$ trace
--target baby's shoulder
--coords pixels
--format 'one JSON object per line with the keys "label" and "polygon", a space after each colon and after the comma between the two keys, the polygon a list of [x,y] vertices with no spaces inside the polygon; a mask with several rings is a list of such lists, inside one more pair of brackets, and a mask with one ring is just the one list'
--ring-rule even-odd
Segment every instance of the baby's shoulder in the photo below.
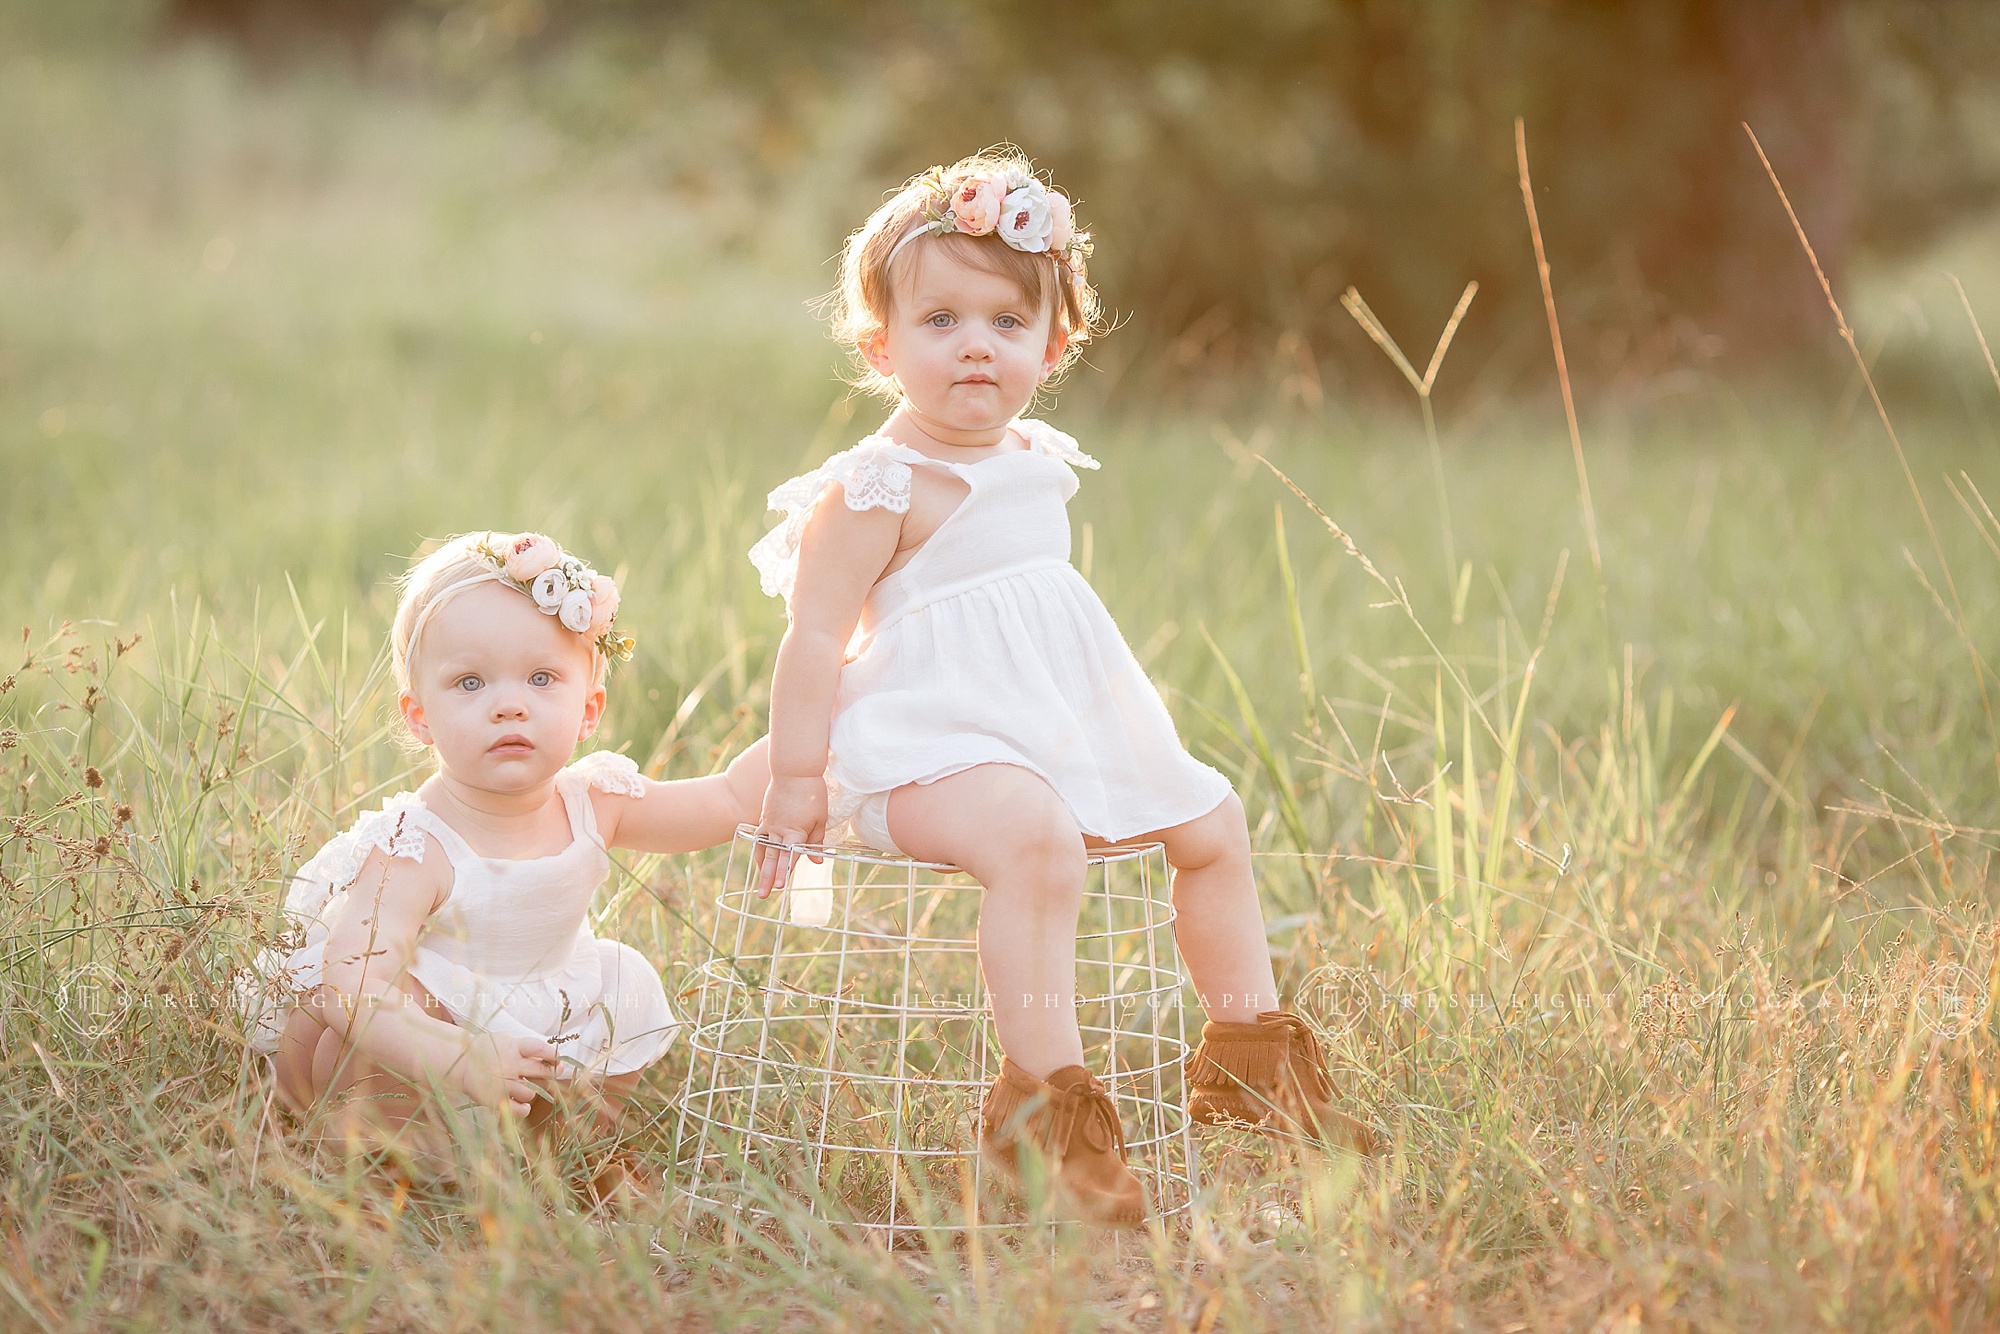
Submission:
{"label": "baby's shoulder", "polygon": [[581,794],[598,793],[637,799],[646,796],[646,781],[637,764],[630,756],[610,751],[595,751],[580,757],[562,771],[561,779]]}
{"label": "baby's shoulder", "polygon": [[840,486],[848,508],[858,511],[880,508],[903,514],[909,509],[914,464],[924,461],[921,453],[876,434],[832,456],[812,471],[788,480],[769,494],[767,508],[790,515],[809,511],[830,486]]}
{"label": "baby's shoulder", "polygon": [[749,554],[766,595],[783,596],[789,602],[796,580],[799,550],[809,517],[827,491],[838,485],[847,508],[856,512],[878,509],[905,515],[910,509],[915,463],[924,462],[923,454],[876,434],[835,455],[808,473],[790,479],[768,493],[767,508],[785,517],[752,547]]}
{"label": "baby's shoulder", "polygon": [[379,809],[365,813],[348,828],[327,842],[296,872],[285,906],[292,917],[316,918],[334,895],[346,890],[369,874],[380,875],[382,882],[426,886],[448,894],[452,881],[452,869],[445,841],[449,836],[413,791],[390,797]]}
{"label": "baby's shoulder", "polygon": [[427,901],[428,911],[436,911],[452,893],[456,878],[454,865],[440,838],[426,831],[410,846],[398,852],[380,844],[367,847],[361,862],[348,885],[349,889],[373,889],[388,898],[416,897]]}
{"label": "baby's shoulder", "polygon": [[392,795],[378,809],[364,813],[344,831],[327,842],[301,871],[318,870],[339,884],[341,875],[358,869],[374,853],[386,858],[422,862],[437,835],[434,826],[438,822],[414,791]]}

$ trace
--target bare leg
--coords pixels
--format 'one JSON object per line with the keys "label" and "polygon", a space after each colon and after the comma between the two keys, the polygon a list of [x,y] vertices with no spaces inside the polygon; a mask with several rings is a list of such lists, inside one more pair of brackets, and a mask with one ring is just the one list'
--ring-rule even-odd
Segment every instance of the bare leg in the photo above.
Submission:
{"label": "bare leg", "polygon": [[[347,1140],[374,1143],[396,1136],[422,1115],[427,1092],[403,1077],[378,1066],[319,1018],[313,1006],[302,1006],[292,1011],[274,1060],[279,1094],[289,1108],[303,1116],[320,1104],[338,1104],[332,1126]],[[419,982],[406,975],[397,982],[398,989],[424,1007],[427,1014],[446,1023],[455,1023],[447,1009]]]}
{"label": "bare leg", "polygon": [[1222,1022],[1255,1023],[1259,1013],[1279,1008],[1278,991],[1251,864],[1249,837],[1241,803],[1233,793],[1211,811],[1195,820],[1129,840],[1163,842],[1174,873],[1175,941],[1208,1018]]}
{"label": "bare leg", "polygon": [[887,819],[895,843],[914,858],[958,865],[984,885],[979,928],[979,958],[993,1009],[995,1033],[1005,1054],[1035,1079],[1084,1060],[1076,1013],[1076,935],[1086,867],[1083,840],[1070,813],[1050,787],[1031,771],[1012,765],[984,765],[926,785],[907,785],[893,791]]}

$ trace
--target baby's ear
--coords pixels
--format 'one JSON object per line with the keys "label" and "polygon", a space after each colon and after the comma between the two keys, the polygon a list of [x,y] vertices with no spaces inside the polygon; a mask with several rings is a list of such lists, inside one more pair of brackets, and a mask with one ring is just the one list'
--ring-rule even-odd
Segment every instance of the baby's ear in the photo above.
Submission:
{"label": "baby's ear", "polygon": [[398,696],[399,711],[410,733],[423,745],[432,745],[433,741],[421,704],[417,701],[412,693],[405,691]]}
{"label": "baby's ear", "polygon": [[894,368],[886,352],[886,330],[878,328],[857,342],[856,348],[865,361],[877,372],[885,377],[894,378]]}
{"label": "baby's ear", "polygon": [[1061,361],[1069,340],[1069,330],[1059,321],[1052,321],[1051,332],[1041,368],[1041,378],[1045,380],[1052,374]]}
{"label": "baby's ear", "polygon": [[601,721],[607,702],[607,688],[601,681],[591,687],[585,699],[583,717],[578,738],[579,742],[593,736]]}

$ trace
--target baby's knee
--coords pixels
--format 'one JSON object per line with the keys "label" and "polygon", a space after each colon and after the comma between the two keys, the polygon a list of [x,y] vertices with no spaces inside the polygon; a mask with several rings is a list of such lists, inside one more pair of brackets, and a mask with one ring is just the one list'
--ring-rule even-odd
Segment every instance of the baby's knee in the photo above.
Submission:
{"label": "baby's knee", "polygon": [[1015,820],[996,840],[996,854],[1005,857],[1010,864],[1024,869],[1033,868],[1041,879],[1075,879],[1079,892],[1086,859],[1085,847],[1080,832],[1065,812],[1048,818]]}
{"label": "baby's knee", "polygon": [[1239,797],[1232,791],[1207,814],[1179,827],[1166,841],[1167,860],[1178,869],[1209,866],[1220,862],[1241,861],[1247,864],[1251,849],[1245,813]]}
{"label": "baby's knee", "polygon": [[1006,799],[992,814],[990,859],[1001,859],[1014,868],[1035,868],[1043,879],[1055,873],[1072,874],[1080,882],[1086,854],[1083,836],[1072,815],[1047,784],[1029,774],[1006,795]]}
{"label": "baby's knee", "polygon": [[277,1092],[284,1104],[295,1114],[305,1115],[319,1096],[319,1087],[315,1079],[316,1060],[321,1038],[328,1030],[303,1009],[294,1008],[291,1012],[278,1046],[271,1058]]}

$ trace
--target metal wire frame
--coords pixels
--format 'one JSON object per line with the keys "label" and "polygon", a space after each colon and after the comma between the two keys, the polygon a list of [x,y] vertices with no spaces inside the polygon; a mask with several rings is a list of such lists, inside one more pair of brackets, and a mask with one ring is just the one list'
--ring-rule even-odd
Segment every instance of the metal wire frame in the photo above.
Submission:
{"label": "metal wire frame", "polygon": [[[976,959],[979,885],[959,869],[846,846],[764,844],[826,858],[838,911],[821,926],[792,921],[793,890],[758,896],[754,828],[738,829],[716,911],[712,953],[702,964],[677,1146],[678,1192],[688,1207],[754,1220],[769,1213],[756,1203],[766,1181],[801,1196],[813,1215],[895,1245],[923,1229],[953,1234],[1019,1231],[1026,1225],[966,1202],[986,1199],[985,1168],[976,1150],[979,1103],[999,1067],[990,1006]],[[1198,1162],[1182,1095],[1182,1064],[1188,1050],[1164,849],[1156,843],[1091,850],[1078,941],[1078,1013],[1088,1065],[1104,1080],[1125,1125],[1131,1166],[1164,1219],[1186,1213],[1199,1186]]]}

